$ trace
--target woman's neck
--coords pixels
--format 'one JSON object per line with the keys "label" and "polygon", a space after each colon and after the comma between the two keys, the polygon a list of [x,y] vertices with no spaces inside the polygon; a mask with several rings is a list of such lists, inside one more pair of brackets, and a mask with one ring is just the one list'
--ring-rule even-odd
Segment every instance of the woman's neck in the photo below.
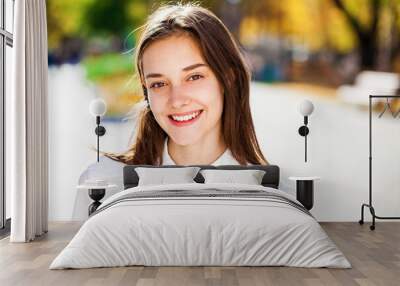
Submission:
{"label": "woman's neck", "polygon": [[197,142],[193,144],[187,145],[180,145],[176,144],[173,140],[169,138],[167,146],[168,146],[167,151],[172,160],[178,165],[209,165],[216,161],[226,150],[226,145],[222,135],[219,132],[218,136],[206,136],[202,138]]}

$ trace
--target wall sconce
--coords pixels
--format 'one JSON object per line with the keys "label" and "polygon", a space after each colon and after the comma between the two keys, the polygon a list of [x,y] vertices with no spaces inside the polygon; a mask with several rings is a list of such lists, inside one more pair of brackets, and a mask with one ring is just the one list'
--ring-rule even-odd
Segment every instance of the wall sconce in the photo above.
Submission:
{"label": "wall sconce", "polygon": [[314,106],[311,101],[307,100],[305,100],[301,102],[298,108],[298,111],[303,115],[304,119],[304,125],[299,128],[298,131],[301,136],[305,137],[305,162],[307,162],[307,136],[309,133],[309,128],[307,127],[308,123],[308,116],[311,115],[314,109]]}
{"label": "wall sconce", "polygon": [[106,112],[107,108],[106,104],[104,100],[100,98],[98,98],[91,101],[89,106],[89,110],[92,115],[96,118],[96,122],[97,126],[95,129],[95,133],[97,136],[97,162],[99,162],[99,137],[105,135],[106,131],[105,127],[101,126],[100,123],[100,119]]}

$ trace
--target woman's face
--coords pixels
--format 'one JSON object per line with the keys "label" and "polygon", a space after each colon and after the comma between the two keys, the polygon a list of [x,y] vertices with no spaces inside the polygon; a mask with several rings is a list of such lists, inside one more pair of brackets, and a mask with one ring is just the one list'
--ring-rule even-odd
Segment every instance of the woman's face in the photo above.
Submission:
{"label": "woman's face", "polygon": [[221,117],[223,109],[223,90],[211,68],[207,65],[197,44],[193,39],[185,35],[172,36],[156,41],[148,46],[143,53],[142,66],[144,78],[151,110],[157,122],[174,142],[179,145],[189,145],[197,142],[208,135],[219,135],[221,131]]}

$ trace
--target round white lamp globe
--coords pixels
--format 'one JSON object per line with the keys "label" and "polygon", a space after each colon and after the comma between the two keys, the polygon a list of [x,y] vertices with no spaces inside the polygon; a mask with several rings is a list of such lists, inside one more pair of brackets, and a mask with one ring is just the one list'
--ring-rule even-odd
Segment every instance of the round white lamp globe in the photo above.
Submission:
{"label": "round white lamp globe", "polygon": [[313,112],[314,108],[314,106],[312,102],[308,100],[305,100],[301,102],[298,108],[299,112],[304,116],[308,116]]}
{"label": "round white lamp globe", "polygon": [[107,110],[106,102],[102,99],[100,98],[96,98],[90,102],[89,109],[90,112],[94,117],[99,116],[104,116]]}

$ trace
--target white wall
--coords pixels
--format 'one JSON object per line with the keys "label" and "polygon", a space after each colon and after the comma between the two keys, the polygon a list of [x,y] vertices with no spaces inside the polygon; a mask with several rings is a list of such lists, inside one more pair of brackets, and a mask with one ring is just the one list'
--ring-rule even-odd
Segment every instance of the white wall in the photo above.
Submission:
{"label": "white wall", "polygon": [[[96,161],[96,152],[90,148],[96,146],[97,139],[94,131],[96,126],[94,117],[89,114],[89,103],[96,95],[96,89],[86,81],[83,69],[78,66],[64,65],[60,68],[53,68],[49,70],[49,220],[81,220],[87,217],[87,208],[91,201],[86,191],[82,190],[77,191],[78,179],[88,166]],[[122,151],[127,145],[131,129],[128,124],[111,123],[101,123],[106,129],[106,135],[100,139],[100,149],[115,152]]]}
{"label": "white wall", "polygon": [[[359,221],[361,202],[368,202],[368,141],[368,110],[346,105],[335,100],[322,97],[313,97],[309,95],[280,88],[267,87],[263,85],[255,84],[252,91],[252,105],[257,134],[265,155],[270,162],[281,166],[281,188],[286,189],[295,195],[295,182],[289,181],[288,177],[293,175],[310,176],[320,176],[322,180],[315,182],[315,202],[312,212],[319,221]],[[377,114],[374,114],[373,129],[373,151],[374,165],[373,186],[374,204],[378,215],[385,216],[399,215],[400,205],[400,175],[399,147],[400,137],[399,120],[386,117],[377,120]],[[304,138],[298,135],[297,130],[303,121],[302,117],[297,111],[298,104],[305,98],[312,100],[315,106],[314,112],[309,119],[310,134],[308,140],[308,162],[304,163]],[[367,208],[367,219],[371,218]]]}
{"label": "white wall", "polygon": [[[281,167],[281,188],[295,195],[295,182],[287,180],[289,176],[320,176],[322,180],[315,182],[315,202],[312,212],[319,221],[359,221],[361,203],[368,201],[368,112],[324,97],[316,97],[284,88],[258,84],[252,84],[251,100],[254,122],[261,147],[268,161]],[[76,186],[80,175],[88,165],[95,161],[97,155],[88,148],[96,143],[94,132],[95,125],[94,120],[88,113],[89,102],[95,95],[94,89],[84,80],[84,75],[79,66],[64,66],[60,69],[50,71],[49,80],[49,101],[50,122],[49,131],[50,153],[50,179],[49,220],[79,220],[85,218],[90,201],[85,191],[77,191]],[[378,215],[398,215],[400,207],[400,195],[399,156],[400,149],[396,143],[400,141],[400,130],[396,119],[382,118],[374,126],[374,140],[376,148],[374,152],[374,201]],[[121,151],[125,149],[132,130],[132,123],[118,124],[109,122],[104,124],[108,132],[101,140],[101,149],[109,151]],[[297,105],[305,98],[312,100],[316,109],[309,119],[308,162],[304,164],[304,138],[298,135],[297,130],[304,120],[297,110]]]}

